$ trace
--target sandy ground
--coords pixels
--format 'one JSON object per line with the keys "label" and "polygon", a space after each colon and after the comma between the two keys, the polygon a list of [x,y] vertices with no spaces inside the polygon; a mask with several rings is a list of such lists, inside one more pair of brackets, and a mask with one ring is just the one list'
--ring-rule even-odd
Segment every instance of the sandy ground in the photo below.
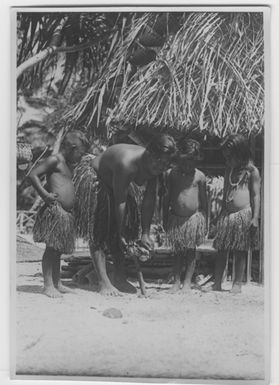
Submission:
{"label": "sandy ground", "polygon": [[[263,287],[255,285],[244,286],[242,294],[233,295],[226,291],[219,293],[204,293],[194,289],[188,296],[167,294],[167,286],[148,285],[149,298],[141,298],[136,295],[126,295],[116,298],[101,297],[98,293],[78,288],[74,288],[75,294],[67,294],[61,299],[51,299],[41,294],[42,282],[40,263],[17,263],[17,299],[16,364],[17,374],[142,377],[180,378],[187,379],[264,379],[264,292]],[[102,312],[111,307],[119,309],[124,317],[117,319],[111,319],[104,316]],[[231,287],[228,281],[227,288]]]}

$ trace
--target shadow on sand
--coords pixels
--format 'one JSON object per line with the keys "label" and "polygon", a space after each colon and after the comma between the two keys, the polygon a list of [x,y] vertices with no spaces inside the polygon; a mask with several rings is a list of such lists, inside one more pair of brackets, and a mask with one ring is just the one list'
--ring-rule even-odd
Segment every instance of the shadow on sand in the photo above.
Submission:
{"label": "shadow on sand", "polygon": [[22,292],[29,293],[33,293],[42,294],[43,288],[42,286],[36,285],[21,285],[17,286],[17,291]]}
{"label": "shadow on sand", "polygon": [[[16,289],[17,291],[22,292],[28,293],[43,294],[43,285],[18,285]],[[77,286],[69,282],[62,281],[62,284],[65,286],[71,288],[69,289],[73,289],[77,288]]]}

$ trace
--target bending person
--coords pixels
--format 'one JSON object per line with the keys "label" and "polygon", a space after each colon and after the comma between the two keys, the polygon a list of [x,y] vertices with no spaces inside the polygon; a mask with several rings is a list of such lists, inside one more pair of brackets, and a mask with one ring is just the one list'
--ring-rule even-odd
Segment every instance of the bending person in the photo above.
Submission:
{"label": "bending person", "polygon": [[[176,151],[175,142],[170,136],[160,134],[155,136],[146,148],[137,145],[125,144],[117,144],[110,147],[103,153],[96,157],[89,155],[85,156],[76,170],[74,181],[76,189],[76,206],[75,215],[78,235],[89,240],[90,251],[99,280],[100,294],[117,295],[119,291],[136,292],[135,288],[127,282],[124,269],[124,255],[129,242],[137,240],[140,234],[139,202],[137,202],[136,185],[141,186],[146,185],[141,211],[141,224],[142,230],[141,241],[144,246],[151,249],[152,243],[149,234],[151,222],[154,211],[156,196],[156,177],[169,168]],[[112,254],[114,265],[114,278],[113,285],[108,277],[106,269],[106,254]]]}

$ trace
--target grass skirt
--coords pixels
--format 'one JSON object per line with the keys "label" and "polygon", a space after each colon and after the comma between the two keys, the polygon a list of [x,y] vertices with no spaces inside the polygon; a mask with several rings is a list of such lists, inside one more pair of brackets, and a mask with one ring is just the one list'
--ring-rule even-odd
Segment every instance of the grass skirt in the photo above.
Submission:
{"label": "grass skirt", "polygon": [[46,204],[40,209],[37,215],[33,230],[33,238],[35,242],[40,242],[45,243],[47,247],[49,247],[64,254],[69,254],[73,252],[75,247],[74,220],[74,218],[72,214],[64,210],[58,202],[56,202],[48,206]]}
{"label": "grass skirt", "polygon": [[206,221],[204,215],[198,211],[188,218],[174,215],[175,214],[170,214],[168,223],[167,234],[167,244],[172,248],[175,253],[180,252],[184,252],[188,249],[194,249],[198,246],[203,243],[205,239],[206,229]]}
{"label": "grass skirt", "polygon": [[90,236],[93,234],[94,218],[97,202],[97,195],[99,188],[99,181],[96,172],[93,167],[93,159],[96,157],[92,155],[85,155],[82,159],[78,166],[76,168],[74,174],[73,181],[75,188],[75,202],[74,211],[75,225],[77,236],[89,240]]}
{"label": "grass skirt", "polygon": [[[74,183],[76,191],[76,198],[74,212],[77,234],[81,237],[89,241],[92,247],[110,251],[115,250],[118,244],[118,233],[115,212],[113,192],[99,179],[97,174],[92,165],[93,156],[87,154],[83,159],[75,171],[74,179]],[[139,206],[137,200],[137,187],[131,184],[129,188],[126,203],[126,209],[122,234],[128,242],[137,240],[139,235],[140,216],[139,215]]]}
{"label": "grass skirt", "polygon": [[217,250],[231,250],[246,251],[250,248],[255,249],[259,249],[259,235],[258,230],[256,233],[252,234],[250,230],[250,225],[252,217],[252,211],[250,207],[244,209],[234,213],[226,213],[222,215],[217,224],[217,233],[213,245]]}

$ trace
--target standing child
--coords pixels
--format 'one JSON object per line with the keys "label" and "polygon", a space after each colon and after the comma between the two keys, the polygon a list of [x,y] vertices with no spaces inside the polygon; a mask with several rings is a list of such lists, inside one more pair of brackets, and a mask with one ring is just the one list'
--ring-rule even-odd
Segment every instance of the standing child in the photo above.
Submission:
{"label": "standing child", "polygon": [[252,162],[249,148],[248,141],[242,134],[235,134],[228,137],[222,145],[222,149],[226,162],[226,168],[224,182],[224,192],[223,205],[219,220],[217,224],[217,234],[214,241],[214,246],[218,251],[215,269],[215,283],[213,287],[214,290],[221,290],[222,277],[225,269],[228,252],[233,251],[235,258],[235,277],[232,288],[232,293],[237,293],[241,292],[241,287],[245,270],[246,259],[249,248],[253,249],[258,248],[258,224],[260,208],[260,178],[259,171]]}
{"label": "standing child", "polygon": [[[39,163],[30,173],[29,178],[32,184],[46,204],[38,212],[33,231],[34,242],[42,242],[46,244],[46,248],[42,260],[42,267],[44,282],[44,294],[53,298],[62,296],[62,294],[71,291],[61,284],[60,277],[60,260],[61,254],[68,254],[73,252],[75,239],[74,230],[74,218],[71,211],[73,209],[75,197],[75,191],[72,179],[72,173],[74,168],[87,150],[89,145],[83,133],[79,131],[76,131],[66,134],[58,154],[49,157]],[[41,184],[40,177],[46,175],[47,182],[45,187]]]}
{"label": "standing child", "polygon": [[[191,281],[195,267],[195,257],[196,247],[204,242],[206,231],[207,198],[206,191],[206,179],[204,174],[196,168],[196,163],[200,158],[200,145],[197,141],[190,139],[184,139],[178,143],[178,149],[180,153],[178,159],[177,166],[170,171],[167,177],[167,192],[164,205],[164,226],[167,232],[167,239],[175,254],[175,265],[174,269],[175,281],[169,292],[174,293],[181,289],[183,293],[189,291],[191,287]],[[181,281],[183,262],[186,262],[186,271],[185,278]]]}

